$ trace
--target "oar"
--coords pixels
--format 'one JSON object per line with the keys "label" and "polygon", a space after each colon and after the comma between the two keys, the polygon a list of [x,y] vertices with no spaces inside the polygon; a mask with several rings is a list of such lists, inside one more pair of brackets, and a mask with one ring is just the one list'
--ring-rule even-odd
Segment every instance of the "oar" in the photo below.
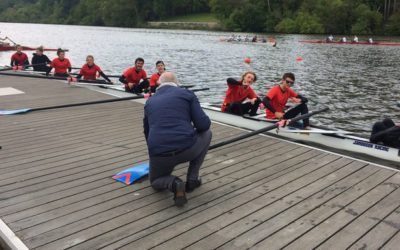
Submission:
{"label": "oar", "polygon": [[7,36],[4,38],[8,40],[11,42],[15,45],[17,45],[17,43],[16,43],[12,40],[10,40],[12,39]]}
{"label": "oar", "polygon": [[90,83],[80,82],[73,83],[75,82],[73,82],[69,85],[74,86],[74,85],[81,86],[79,85],[86,86],[95,86],[106,87],[113,86],[117,86],[119,85],[115,85],[112,83],[107,84],[105,83]]}
{"label": "oar", "polygon": [[[209,150],[224,146],[231,143],[257,135],[274,129],[279,127],[280,126],[280,122],[277,123],[266,127],[265,128],[250,132],[246,134],[227,140],[210,146]],[[329,108],[327,107],[320,110],[314,111],[312,111],[306,114],[299,116],[296,117],[287,121],[287,125],[291,125],[296,122],[310,117],[316,114],[318,114],[329,110]]]}
{"label": "oar", "polygon": [[[329,108],[325,108],[315,111],[311,111],[310,113],[299,116],[285,122],[284,120],[275,124],[256,131],[250,132],[246,134],[215,144],[210,146],[209,150],[215,149],[229,144],[235,142],[263,133],[276,128],[280,127],[282,121],[289,125],[303,119],[308,118],[316,114],[324,112],[329,110]],[[120,172],[113,176],[113,179],[124,183],[129,185],[149,174],[149,164],[146,162],[134,166],[130,168]]]}
{"label": "oar", "polygon": [[0,110],[0,115],[9,115],[20,114],[30,112],[38,111],[55,109],[72,107],[98,104],[123,101],[130,100],[145,98],[144,97],[144,95],[136,95],[136,96],[120,98],[103,100],[87,102],[69,104],[52,106],[36,108],[27,108],[12,110]]}
{"label": "oar", "polygon": [[[21,77],[33,78],[44,79],[64,80],[67,80],[67,78],[65,77],[63,77],[48,76],[40,75],[24,74],[18,73],[14,73],[0,72],[0,75],[16,76]],[[92,81],[86,80],[78,80],[78,82],[95,83],[103,83],[106,81],[98,80],[90,80]]]}
{"label": "oar", "polygon": [[[36,111],[48,110],[55,109],[72,107],[99,104],[106,103],[123,101],[130,100],[145,98],[145,95],[141,94],[137,94],[136,96],[120,98],[95,101],[78,103],[61,105],[44,107],[36,108],[25,108],[13,110],[0,110],[0,115],[10,115],[26,113]],[[200,89],[196,89],[190,91],[197,92],[207,90],[209,90],[209,88],[204,88]]]}
{"label": "oar", "polygon": [[[23,68],[26,68],[36,66],[44,65],[47,63],[40,63],[38,64],[22,65]],[[0,71],[3,71],[14,70],[14,67],[7,66],[7,67],[2,68],[4,69],[0,69]],[[24,70],[22,69],[15,69],[18,70]]]}

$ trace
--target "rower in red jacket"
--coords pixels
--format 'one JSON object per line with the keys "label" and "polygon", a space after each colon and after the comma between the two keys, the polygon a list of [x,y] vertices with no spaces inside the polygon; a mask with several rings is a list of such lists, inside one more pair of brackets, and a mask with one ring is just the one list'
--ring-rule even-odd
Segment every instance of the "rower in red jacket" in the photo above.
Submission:
{"label": "rower in red jacket", "polygon": [[143,68],[144,63],[144,59],[142,58],[137,58],[135,61],[135,67],[129,68],[127,69],[119,79],[119,81],[125,84],[125,90],[126,92],[135,93],[142,93],[144,89],[148,89],[149,87],[149,82],[147,79],[147,74],[145,70]]}
{"label": "rower in red jacket", "polygon": [[257,95],[251,87],[251,85],[257,80],[256,73],[248,71],[244,73],[240,81],[238,81],[232,78],[227,78],[228,89],[226,92],[226,96],[221,108],[222,111],[239,115],[250,114],[248,115],[253,116],[257,114],[258,107],[261,102]]}
{"label": "rower in red jacket", "polygon": [[111,81],[103,72],[99,66],[94,63],[94,58],[92,55],[88,55],[86,58],[86,64],[83,65],[79,73],[76,78],[79,79],[83,76],[84,80],[96,80],[97,78],[97,74],[98,74],[104,78],[107,82],[111,83]]}
{"label": "rower in red jacket", "polygon": [[[306,104],[309,101],[304,97],[294,92],[291,88],[295,81],[295,77],[293,73],[285,73],[283,76],[280,84],[271,88],[263,100],[263,103],[266,108],[266,115],[267,119],[290,119],[295,117],[299,114],[308,114],[308,108]],[[287,111],[285,111],[286,104],[289,99],[293,102],[299,104],[293,108]],[[303,120],[303,125],[305,129],[309,129],[309,119],[307,118]]]}
{"label": "rower in red jacket", "polygon": [[157,61],[156,63],[156,67],[158,72],[153,74],[150,79],[150,88],[152,93],[154,93],[159,85],[159,79],[162,73],[164,73],[166,69],[165,70],[165,65],[163,61]]}
{"label": "rower in red jacket", "polygon": [[11,62],[10,64],[12,67],[17,66],[25,67],[26,65],[30,65],[29,64],[28,56],[24,53],[22,51],[22,46],[18,45],[16,47],[17,52],[13,54],[11,58]]}
{"label": "rower in red jacket", "polygon": [[51,66],[48,71],[46,75],[48,75],[54,67],[54,76],[61,77],[66,77],[70,76],[69,73],[71,72],[72,68],[70,61],[66,58],[65,57],[65,51],[61,49],[58,49],[57,52],[57,58],[53,59],[50,65]]}

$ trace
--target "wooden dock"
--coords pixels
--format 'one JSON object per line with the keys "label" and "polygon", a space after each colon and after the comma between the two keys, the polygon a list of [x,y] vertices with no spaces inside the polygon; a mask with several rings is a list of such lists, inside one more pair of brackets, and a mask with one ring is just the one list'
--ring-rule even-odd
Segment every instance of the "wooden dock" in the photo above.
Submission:
{"label": "wooden dock", "polygon": [[[184,208],[173,207],[172,194],[168,192],[155,192],[150,186],[148,180],[129,186],[117,182],[111,178],[114,174],[135,164],[149,160],[142,127],[143,105],[132,101],[34,112],[22,115],[0,116],[0,218],[29,249],[201,249],[312,249],[400,249],[400,176],[397,171],[338,155],[265,136],[259,136],[210,151],[202,168],[203,185],[188,196],[189,202]],[[0,109],[46,106],[105,99],[114,97],[80,87],[70,87],[65,83],[47,80],[0,76]],[[241,130],[213,123],[213,144],[246,132]],[[1,96],[1,88],[12,87],[25,93]],[[186,165],[177,166],[175,174],[184,177],[186,172]]]}

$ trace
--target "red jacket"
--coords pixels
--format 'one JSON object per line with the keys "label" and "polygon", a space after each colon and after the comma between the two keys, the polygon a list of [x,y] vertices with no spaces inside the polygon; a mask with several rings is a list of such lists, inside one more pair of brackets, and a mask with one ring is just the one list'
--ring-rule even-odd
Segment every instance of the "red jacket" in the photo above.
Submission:
{"label": "red jacket", "polygon": [[[289,98],[296,97],[299,95],[290,88],[286,88],[288,89],[284,92],[279,85],[275,85],[277,86],[272,87],[266,95],[269,98],[271,106],[274,108],[276,112],[284,112],[285,106]],[[266,117],[269,119],[276,119],[275,114],[268,109],[266,109]]]}
{"label": "red jacket", "polygon": [[53,67],[55,71],[56,74],[65,74],[67,73],[69,68],[71,68],[71,64],[69,60],[66,58],[65,58],[62,60],[61,60],[58,58],[54,58],[52,62],[51,63],[51,67]]}
{"label": "red jacket", "polygon": [[138,72],[137,72],[135,67],[134,67],[126,70],[123,74],[123,75],[128,83],[134,83],[135,85],[139,84],[139,83],[141,79],[145,80],[147,77],[146,71],[144,70],[143,69]]}
{"label": "red jacket", "polygon": [[29,65],[28,56],[24,53],[22,52],[20,53],[17,52],[13,54],[11,58],[11,66],[20,66]]}
{"label": "red jacket", "polygon": [[159,73],[155,73],[151,76],[150,81],[150,85],[151,87],[156,86],[160,85],[156,82],[159,80],[160,76],[160,75]]}
{"label": "red jacket", "polygon": [[228,78],[227,81],[228,86],[228,90],[226,92],[226,96],[223,103],[221,107],[221,111],[225,112],[227,108],[231,103],[238,102],[243,102],[246,98],[251,99],[257,98],[258,96],[250,86],[244,85],[243,86],[242,81],[239,82],[231,78]]}
{"label": "red jacket", "polygon": [[84,64],[81,69],[79,74],[83,76],[84,78],[84,80],[96,80],[97,78],[97,73],[98,73],[102,72],[101,68],[95,64],[90,67],[89,68],[88,64]]}

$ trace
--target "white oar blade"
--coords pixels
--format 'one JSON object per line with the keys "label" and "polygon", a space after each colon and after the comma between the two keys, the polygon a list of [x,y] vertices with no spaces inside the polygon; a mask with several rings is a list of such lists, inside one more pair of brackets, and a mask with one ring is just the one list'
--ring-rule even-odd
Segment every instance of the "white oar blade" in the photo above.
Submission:
{"label": "white oar blade", "polygon": [[30,109],[17,109],[15,110],[0,110],[0,115],[11,115],[25,113],[30,111]]}

